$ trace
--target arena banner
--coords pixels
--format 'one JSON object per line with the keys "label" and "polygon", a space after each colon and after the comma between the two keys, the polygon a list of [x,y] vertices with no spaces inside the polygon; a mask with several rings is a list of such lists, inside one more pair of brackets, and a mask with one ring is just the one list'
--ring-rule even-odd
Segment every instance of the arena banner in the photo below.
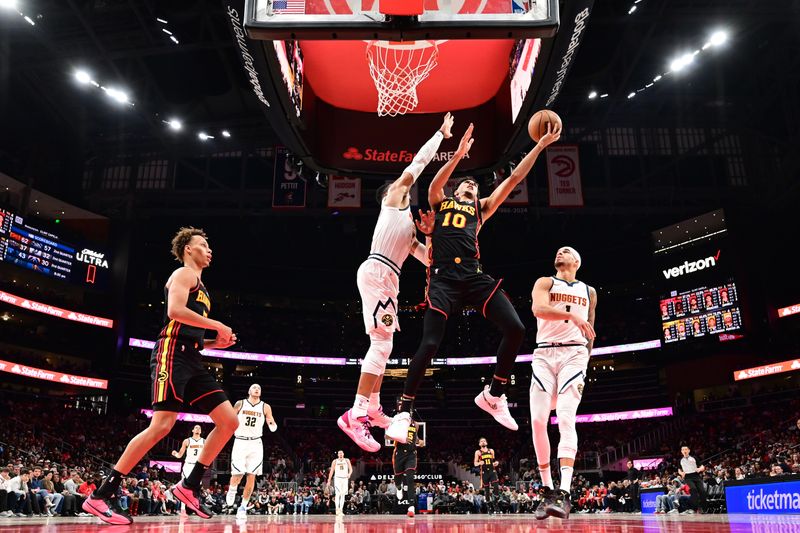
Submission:
{"label": "arena banner", "polygon": [[781,318],[789,316],[800,313],[800,303],[778,309],[778,317]]}
{"label": "arena banner", "polygon": [[[203,414],[193,413],[179,412],[177,415],[177,420],[182,422],[199,423],[213,423],[212,419],[209,415]],[[154,411],[149,409],[140,409],[140,413],[144,415],[149,418],[152,418]]]}
{"label": "arena banner", "polygon": [[50,370],[42,369],[2,360],[0,360],[0,372],[4,372],[34,379],[90,388],[105,389],[109,388],[107,380],[83,376],[62,373]]}
{"label": "arena banner", "polygon": [[549,206],[554,207],[584,207],[580,172],[578,146],[574,145],[557,145],[546,148],[546,156],[549,184]]}
{"label": "arena banner", "polygon": [[728,481],[724,483],[727,510],[729,514],[739,513],[744,514],[800,514],[800,481],[782,477],[759,478],[736,481]]}
{"label": "arena banner", "polygon": [[657,511],[656,504],[657,496],[664,494],[666,490],[663,488],[654,488],[650,489],[641,489],[640,496],[641,510],[642,514],[653,514]]}
{"label": "arena banner", "polygon": [[361,178],[352,178],[340,176],[330,176],[328,182],[328,208],[361,208]]}
{"label": "arena banner", "polygon": [[276,154],[273,187],[273,208],[304,208],[306,204],[306,182],[293,162],[288,156],[288,152],[284,149],[279,149]]}
{"label": "arena banner", "polygon": [[[640,419],[673,416],[673,409],[669,407],[658,408],[605,413],[587,414],[580,414],[576,416],[576,423],[588,423],[635,420]],[[550,419],[551,424],[558,424],[558,416],[552,416]]]}
{"label": "arena banner", "polygon": [[755,378],[788,372],[800,370],[800,358],[780,362],[772,363],[765,365],[735,371],[733,374],[735,381],[745,380]]}
{"label": "arena banner", "polygon": [[166,472],[173,473],[180,473],[182,470],[182,463],[179,461],[166,461],[152,460],[148,463],[150,468],[159,468],[163,467]]}
{"label": "arena banner", "polygon": [[113,328],[113,320],[105,318],[81,313],[56,307],[18,296],[6,292],[0,291],[0,302],[5,303],[36,312],[63,319],[79,322],[85,324],[108,328]]}

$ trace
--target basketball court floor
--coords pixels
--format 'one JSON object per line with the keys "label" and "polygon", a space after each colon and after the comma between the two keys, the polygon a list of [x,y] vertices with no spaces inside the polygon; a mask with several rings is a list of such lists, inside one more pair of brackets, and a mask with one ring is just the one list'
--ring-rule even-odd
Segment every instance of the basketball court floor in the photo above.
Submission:
{"label": "basketball court floor", "polygon": [[237,521],[233,516],[216,517],[206,521],[193,517],[140,517],[130,526],[102,526],[96,518],[54,519],[21,518],[0,520],[0,531],[10,533],[42,533],[46,532],[77,533],[96,531],[110,532],[207,533],[243,533],[258,532],[281,533],[294,530],[309,533],[366,533],[376,532],[399,533],[458,533],[485,532],[524,533],[532,531],[603,533],[665,532],[674,533],[741,532],[800,532],[800,515],[779,516],[733,515],[656,516],[649,515],[614,514],[610,515],[576,515],[567,520],[549,519],[537,522],[531,515],[419,515],[415,518],[396,515],[361,515],[338,518],[331,516],[250,516],[246,522]]}

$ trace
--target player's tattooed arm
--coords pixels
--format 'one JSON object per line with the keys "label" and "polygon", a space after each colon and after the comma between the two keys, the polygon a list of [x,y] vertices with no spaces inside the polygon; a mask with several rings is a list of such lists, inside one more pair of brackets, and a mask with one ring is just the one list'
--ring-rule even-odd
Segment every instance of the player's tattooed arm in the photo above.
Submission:
{"label": "player's tattooed arm", "polygon": [[514,169],[510,176],[498,185],[489,197],[481,199],[481,214],[484,221],[493,215],[497,209],[507,198],[513,190],[521,181],[525,179],[532,168],[540,153],[550,144],[557,141],[560,137],[561,131],[560,127],[551,132],[551,124],[548,122],[548,132],[540,140],[536,145],[522,160]]}
{"label": "player's tattooed arm", "polygon": [[[590,286],[589,289],[589,295],[590,301],[589,305],[588,320],[589,324],[594,328],[595,324],[595,314],[597,302],[597,294],[595,289]],[[594,341],[594,337],[588,339],[587,348],[590,355],[592,350]]]}

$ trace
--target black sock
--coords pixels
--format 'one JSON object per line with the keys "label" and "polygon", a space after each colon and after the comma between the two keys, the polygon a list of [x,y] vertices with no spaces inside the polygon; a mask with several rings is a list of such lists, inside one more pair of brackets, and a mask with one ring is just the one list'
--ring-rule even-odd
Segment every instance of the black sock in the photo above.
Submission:
{"label": "black sock", "polygon": [[197,461],[194,466],[188,477],[185,478],[184,482],[184,486],[191,489],[199,489],[201,484],[202,479],[208,467]]}
{"label": "black sock", "polygon": [[490,387],[489,392],[493,397],[499,397],[505,393],[507,383],[507,379],[498,378],[497,376],[493,376]]}
{"label": "black sock", "polygon": [[109,498],[115,495],[125,475],[113,469],[111,472],[98,489],[95,490],[93,495],[99,498]]}
{"label": "black sock", "polygon": [[413,406],[414,398],[409,397],[405,395],[403,395],[400,400],[398,408],[399,412],[406,412],[411,413]]}

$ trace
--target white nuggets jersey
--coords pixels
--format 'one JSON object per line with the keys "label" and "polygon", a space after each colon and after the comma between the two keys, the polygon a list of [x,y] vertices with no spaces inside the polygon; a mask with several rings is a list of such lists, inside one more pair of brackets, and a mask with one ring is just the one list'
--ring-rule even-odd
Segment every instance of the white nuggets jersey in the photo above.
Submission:
{"label": "white nuggets jersey", "polygon": [[243,399],[241,408],[237,414],[239,420],[239,424],[234,437],[245,438],[260,438],[263,433],[263,427],[265,422],[264,409],[264,402],[260,401],[254,405],[250,403],[248,399]]}
{"label": "white nuggets jersey", "polygon": [[[574,313],[588,321],[590,303],[589,288],[585,283],[577,280],[571,283],[552,276],[553,284],[549,292],[549,302],[552,307],[564,311]],[[537,319],[537,332],[536,341],[538,346],[554,344],[578,344],[585,345],[587,341],[578,327],[568,320],[547,320]]]}
{"label": "white nuggets jersey", "polygon": [[335,471],[334,478],[348,478],[347,459],[338,459],[338,457],[335,461]]}
{"label": "white nuggets jersey", "polygon": [[196,440],[192,437],[188,437],[188,447],[186,453],[185,460],[185,464],[194,464],[197,462],[198,458],[204,447],[205,443],[205,439],[201,437]]}
{"label": "white nuggets jersey", "polygon": [[415,235],[415,227],[412,214],[409,207],[403,209],[387,206],[384,201],[374,231],[369,257],[384,263],[398,275],[403,264],[410,252],[412,239]]}

